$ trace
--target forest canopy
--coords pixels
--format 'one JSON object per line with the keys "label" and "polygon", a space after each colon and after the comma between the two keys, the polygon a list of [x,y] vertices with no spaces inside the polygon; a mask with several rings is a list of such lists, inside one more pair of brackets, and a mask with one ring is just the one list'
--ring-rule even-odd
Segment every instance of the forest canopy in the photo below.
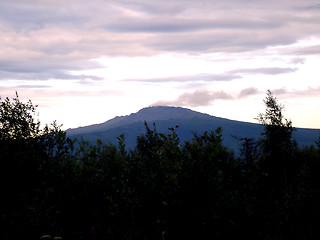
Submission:
{"label": "forest canopy", "polygon": [[69,139],[59,125],[55,122],[40,129],[40,123],[35,119],[37,107],[30,101],[24,103],[19,100],[18,94],[12,99],[0,99],[0,177],[2,196],[0,223],[3,229],[0,233],[0,239],[16,239],[21,238],[32,239],[60,237],[64,239],[178,239],[186,238],[203,239],[213,238],[218,239],[319,239],[320,227],[316,220],[320,215],[320,138],[313,146],[299,147],[292,138],[293,124],[283,116],[283,107],[269,90],[264,101],[266,108],[264,113],[258,114],[257,119],[265,127],[260,139],[239,138],[241,155],[237,158],[232,151],[223,145],[223,129],[219,127],[200,134],[195,133],[190,141],[181,142],[174,126],[167,134],[158,132],[155,125],[151,126],[145,121],[145,133],[138,136],[135,149],[128,150],[125,145],[125,133],[118,137],[118,144],[105,143],[103,139],[98,139],[94,145],[82,139]]}

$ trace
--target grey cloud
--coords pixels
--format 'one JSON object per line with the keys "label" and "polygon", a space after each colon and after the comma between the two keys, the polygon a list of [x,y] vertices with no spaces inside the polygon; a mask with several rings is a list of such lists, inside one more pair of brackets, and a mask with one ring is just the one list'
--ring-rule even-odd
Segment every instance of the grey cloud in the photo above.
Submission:
{"label": "grey cloud", "polygon": [[316,88],[308,87],[310,88],[299,90],[289,90],[285,88],[275,89],[271,90],[274,94],[279,95],[285,95],[289,97],[319,97],[320,95],[320,87]]}
{"label": "grey cloud", "polygon": [[211,80],[216,81],[228,81],[236,79],[242,78],[241,76],[236,74],[230,73],[224,73],[222,74],[217,74],[211,75]]}
{"label": "grey cloud", "polygon": [[175,33],[192,31],[199,30],[200,30],[207,27],[206,26],[202,24],[196,24],[193,22],[189,25],[183,22],[179,23],[176,21],[161,21],[154,19],[150,21],[141,20],[137,21],[133,19],[127,23],[123,22],[119,24],[120,23],[112,23],[108,26],[106,26],[106,30],[116,32],[135,32],[158,33]]}
{"label": "grey cloud", "polygon": [[319,97],[320,95],[320,87],[316,88],[309,88],[305,90],[297,91],[296,93],[301,96],[311,97],[312,96]]}
{"label": "grey cloud", "polygon": [[125,21],[117,19],[116,21],[110,23],[106,26],[106,30],[117,32],[136,32],[159,33],[170,33],[191,32],[195,32],[203,30],[218,29],[259,29],[263,28],[268,29],[272,29],[282,26],[279,23],[270,21],[262,20],[255,21],[247,20],[243,20],[242,18],[226,19],[199,19],[171,18],[167,17],[163,19],[156,18],[152,18],[147,21],[144,19],[127,19],[130,21]]}
{"label": "grey cloud", "polygon": [[144,13],[148,13],[149,15],[158,16],[170,16],[180,14],[185,10],[186,5],[186,1],[182,2],[175,1],[171,1],[170,4],[166,4],[165,5],[163,1],[136,1],[132,5],[132,0],[130,5],[126,4],[126,6],[128,6],[132,7],[132,8]]}
{"label": "grey cloud", "polygon": [[[242,78],[241,74],[263,74],[272,75],[283,74],[293,72],[297,69],[294,68],[254,68],[250,69],[239,69],[233,70],[229,72],[218,74],[202,74],[187,76],[180,76],[160,78],[144,79],[126,79],[122,81],[129,81],[146,82],[155,83],[178,82],[192,82],[194,83],[199,82],[203,82],[226,81],[230,81]],[[254,93],[258,90],[255,88],[249,88],[244,90],[239,94],[244,96],[250,93]]]}
{"label": "grey cloud", "polygon": [[210,105],[216,100],[222,99],[223,100],[227,100],[232,99],[232,96],[231,96],[226,93],[222,91],[213,92],[205,90],[197,90],[197,91],[190,93],[185,93],[181,95],[176,99],[172,101],[167,101],[165,100],[159,101],[153,104],[154,105],[159,105],[180,106],[191,107],[206,106]]}
{"label": "grey cloud", "polygon": [[126,94],[122,90],[116,89],[108,89],[94,90],[90,90],[90,88],[81,88],[84,89],[80,91],[78,90],[69,90],[67,91],[63,89],[58,89],[54,87],[50,86],[34,85],[18,85],[11,87],[6,87],[0,86],[2,96],[1,97],[13,95],[15,91],[22,92],[24,96],[28,96],[28,99],[32,97],[32,101],[35,98],[31,96],[42,99],[54,98],[58,96],[61,97],[75,97],[79,96],[83,97],[112,96],[120,96]]}
{"label": "grey cloud", "polygon": [[224,73],[220,74],[202,74],[187,76],[178,76],[161,78],[143,79],[126,79],[122,81],[129,81],[148,82],[156,83],[173,82],[203,82],[224,81],[230,81],[235,79],[242,78],[242,77],[236,74],[227,73]]}
{"label": "grey cloud", "polygon": [[57,25],[62,24],[66,25],[74,23],[80,24],[82,20],[81,17],[76,14],[66,10],[63,7],[37,4],[36,5],[30,4],[14,4],[10,1],[11,2],[0,2],[0,21],[12,25],[16,29],[22,31],[30,31],[39,29],[44,28],[48,25]]}
{"label": "grey cloud", "polygon": [[[270,46],[291,44],[310,36],[319,37],[320,19],[319,8],[313,8],[314,1],[310,0],[276,1],[249,1],[245,0],[221,1],[193,1],[189,0],[182,2],[177,0],[163,1],[159,2],[143,0],[96,1],[72,0],[68,1],[56,0],[43,1],[37,0],[11,0],[0,2],[0,46],[1,52],[0,61],[1,71],[9,72],[13,78],[18,78],[23,73],[26,79],[45,79],[45,75],[40,69],[53,75],[69,78],[65,71],[91,69],[97,67],[88,60],[102,56],[142,56],[173,52],[179,52],[195,54],[218,52],[233,52],[252,51]],[[319,45],[308,48],[300,48],[287,54],[302,55],[319,54]],[[206,78],[201,81],[221,80],[226,79],[239,78],[238,74],[230,72],[230,76],[214,76]],[[294,69],[270,69],[261,69],[263,74],[279,74],[294,71]],[[257,74],[258,70],[249,70],[245,73]]]}
{"label": "grey cloud", "polygon": [[305,63],[305,59],[303,58],[297,58],[299,57],[291,59],[290,63],[295,64],[301,64]]}
{"label": "grey cloud", "polygon": [[276,95],[284,95],[289,93],[287,89],[285,88],[280,88],[278,89],[272,89],[271,92],[272,92]]}
{"label": "grey cloud", "polygon": [[248,96],[257,94],[259,92],[257,88],[251,87],[249,88],[248,88],[241,90],[241,91],[239,95],[240,98],[246,97]]}
{"label": "grey cloud", "polygon": [[[288,90],[287,88],[283,87],[284,88],[280,88],[270,89],[271,92],[277,96],[283,96],[287,98],[294,97],[307,97],[314,96],[316,97],[320,95],[320,87],[316,88],[310,88],[302,90]],[[247,96],[259,94],[261,93],[257,88],[251,87],[249,88],[243,89],[239,94],[239,98],[247,97]]]}
{"label": "grey cloud", "polygon": [[32,89],[47,88],[51,88],[51,86],[39,85],[18,85],[15,87],[12,88],[19,89]]}
{"label": "grey cloud", "polygon": [[293,50],[286,50],[282,52],[293,55],[320,55],[320,45],[313,45],[315,46],[301,47],[297,48]]}
{"label": "grey cloud", "polygon": [[69,74],[66,72],[58,71],[54,71],[48,72],[50,71],[42,72],[21,71],[5,72],[7,71],[0,71],[0,80],[45,80],[54,79],[75,80],[84,80],[88,79],[95,80],[102,80],[102,78],[94,76],[86,75],[75,75]]}
{"label": "grey cloud", "polygon": [[[155,37],[151,37],[145,42],[147,47],[160,51],[169,51],[195,53],[205,53],[212,52],[221,53],[254,51],[259,49],[263,49],[269,46],[293,44],[296,40],[296,36],[291,36],[285,33],[284,30],[256,30],[255,32],[250,29],[220,29],[216,30],[211,30],[203,31],[196,33],[162,34]],[[257,35],[260,37],[253,37],[253,35]],[[274,35],[278,35],[277,39]]]}
{"label": "grey cloud", "polygon": [[[226,18],[225,16],[220,16],[222,19],[213,19],[212,21],[204,20],[207,24],[203,24],[204,29],[197,29],[203,31],[189,32],[179,32],[179,34],[165,34],[157,35],[157,38],[150,38],[147,43],[150,48],[154,48],[158,50],[192,52],[235,52],[250,51],[268,47],[269,46],[286,45],[295,43],[297,40],[305,38],[309,36],[313,36],[320,24],[314,22],[320,22],[320,17],[314,14],[309,17],[304,18],[296,16],[299,12],[292,12],[285,16],[263,12],[258,12],[262,14],[261,19],[253,16],[248,12],[240,12],[235,11],[233,19]],[[234,11],[231,8],[230,12]]]}
{"label": "grey cloud", "polygon": [[251,74],[260,74],[273,75],[289,73],[294,72],[298,69],[294,68],[286,68],[273,67],[269,68],[259,68],[237,69],[229,72],[234,73]]}

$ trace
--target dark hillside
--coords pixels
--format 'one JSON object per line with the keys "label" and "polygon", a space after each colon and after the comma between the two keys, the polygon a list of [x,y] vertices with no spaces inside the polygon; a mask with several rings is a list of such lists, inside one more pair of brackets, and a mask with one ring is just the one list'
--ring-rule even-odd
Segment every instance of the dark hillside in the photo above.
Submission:
{"label": "dark hillside", "polygon": [[[265,125],[264,136],[257,147],[249,138],[242,141],[242,156],[235,156],[225,145],[236,149],[238,143],[234,137],[260,137],[262,125],[233,121],[215,117],[180,108],[164,107],[147,108],[125,117],[119,117],[105,123],[69,131],[69,136],[78,134],[95,143],[91,144],[87,141],[72,141],[55,122],[40,131],[33,117],[34,108],[31,102],[24,104],[16,96],[11,103],[9,98],[0,104],[0,142],[0,179],[3,203],[0,214],[0,222],[4,230],[0,234],[0,239],[82,239],[174,240],[179,239],[281,239],[285,240],[300,239],[319,239],[320,193],[320,137],[316,146],[297,148],[293,140],[291,122],[283,121],[281,114],[276,114],[279,106],[269,91],[266,100],[275,102],[261,118],[265,120],[276,119],[275,123]],[[298,129],[296,134],[302,142],[313,143],[318,135],[318,130]],[[122,132],[127,136],[126,143],[133,149],[126,152]],[[118,136],[119,144],[113,145],[97,139],[116,141]],[[144,126],[143,120],[149,121],[149,126]],[[156,125],[157,131],[152,126],[153,121]],[[192,137],[192,131],[198,132]]]}
{"label": "dark hillside", "polygon": [[[263,127],[258,124],[236,121],[212,116],[194,111],[184,108],[176,107],[158,106],[144,108],[137,112],[126,116],[116,117],[103,123],[74,129],[67,130],[67,135],[72,138],[79,138],[82,136],[84,139],[94,143],[98,137],[107,142],[116,143],[119,135],[124,133],[126,141],[126,147],[133,148],[136,144],[136,138],[145,132],[144,121],[148,123],[149,127],[153,128],[153,123],[155,123],[158,132],[167,133],[169,128],[174,127],[178,125],[177,133],[181,142],[192,139],[194,131],[201,134],[205,131],[214,130],[218,127],[222,127],[223,133],[224,144],[230,148],[237,152],[239,142],[235,137],[239,138],[243,137],[256,139],[260,138]],[[292,136],[296,139],[300,146],[312,145],[319,136],[319,130],[313,129],[306,129],[298,128]]]}

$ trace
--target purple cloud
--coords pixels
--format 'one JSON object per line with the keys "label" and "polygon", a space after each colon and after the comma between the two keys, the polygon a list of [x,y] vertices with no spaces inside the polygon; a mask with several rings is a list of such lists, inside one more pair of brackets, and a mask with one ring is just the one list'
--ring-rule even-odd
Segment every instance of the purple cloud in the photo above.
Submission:
{"label": "purple cloud", "polygon": [[[209,53],[235,53],[260,50],[272,46],[292,44],[302,39],[313,37],[319,37],[320,21],[319,7],[314,7],[314,0],[298,1],[261,1],[255,2],[243,0],[223,1],[195,1],[188,0],[183,2],[175,0],[157,2],[144,0],[138,1],[97,1],[71,0],[66,2],[61,0],[51,1],[28,0],[24,1],[14,0],[0,2],[0,42],[1,52],[0,61],[1,71],[10,73],[11,79],[19,79],[21,74],[30,75],[24,79],[43,79],[58,75],[62,72],[97,68],[98,66],[89,60],[103,56],[148,56],[166,53],[204,54]],[[298,49],[287,53],[300,56],[319,53],[319,45]],[[295,69],[266,68],[260,70],[264,74],[280,74],[294,71]],[[243,69],[245,74],[258,74],[258,70]],[[50,72],[46,77],[39,69]]]}
{"label": "purple cloud", "polygon": [[216,100],[222,99],[224,100],[228,100],[232,99],[232,96],[222,91],[213,92],[206,90],[197,90],[191,93],[185,93],[181,94],[178,98],[172,101],[167,101],[165,100],[159,101],[153,104],[154,105],[163,105],[176,106],[193,107],[206,106],[210,105]]}
{"label": "purple cloud", "polygon": [[289,73],[294,72],[298,69],[294,68],[286,68],[276,67],[273,67],[269,68],[252,68],[242,69],[238,69],[231,71],[231,73],[235,73],[250,74],[258,74],[273,75]]}
{"label": "purple cloud", "polygon": [[179,82],[204,82],[225,81],[230,81],[236,79],[242,78],[242,77],[236,74],[227,73],[224,73],[220,74],[201,74],[186,76],[177,76],[160,78],[142,79],[126,79],[122,81],[128,81],[147,82],[158,83]]}
{"label": "purple cloud", "polygon": [[239,99],[240,98],[246,97],[251,95],[255,95],[259,93],[258,89],[253,87],[249,87],[251,88],[247,88],[242,90],[241,91],[239,95]]}

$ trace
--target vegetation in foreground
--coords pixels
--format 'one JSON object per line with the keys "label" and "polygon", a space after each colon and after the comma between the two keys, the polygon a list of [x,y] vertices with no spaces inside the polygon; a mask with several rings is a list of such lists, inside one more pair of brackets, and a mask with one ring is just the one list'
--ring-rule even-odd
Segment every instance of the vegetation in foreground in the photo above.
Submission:
{"label": "vegetation in foreground", "polygon": [[155,125],[151,128],[145,123],[146,132],[137,138],[136,148],[128,152],[125,148],[125,135],[118,136],[118,146],[99,140],[93,145],[83,140],[72,140],[67,138],[65,132],[55,123],[40,129],[40,123],[34,119],[36,106],[30,101],[26,103],[20,102],[18,95],[12,99],[1,99],[0,108],[0,181],[2,205],[0,215],[0,239],[47,239],[51,236],[62,239],[150,239],[154,240],[191,238],[200,239],[319,239],[320,229],[318,219],[320,215],[320,139],[312,146],[301,148],[292,140],[293,127],[291,122],[283,117],[283,107],[269,90],[265,99],[266,111],[256,117],[265,127],[263,134],[259,140],[244,138],[239,139],[241,157],[235,157],[230,149],[223,146],[223,130],[219,128],[199,135],[195,133],[193,140],[181,143],[174,127],[169,134],[158,133]]}

